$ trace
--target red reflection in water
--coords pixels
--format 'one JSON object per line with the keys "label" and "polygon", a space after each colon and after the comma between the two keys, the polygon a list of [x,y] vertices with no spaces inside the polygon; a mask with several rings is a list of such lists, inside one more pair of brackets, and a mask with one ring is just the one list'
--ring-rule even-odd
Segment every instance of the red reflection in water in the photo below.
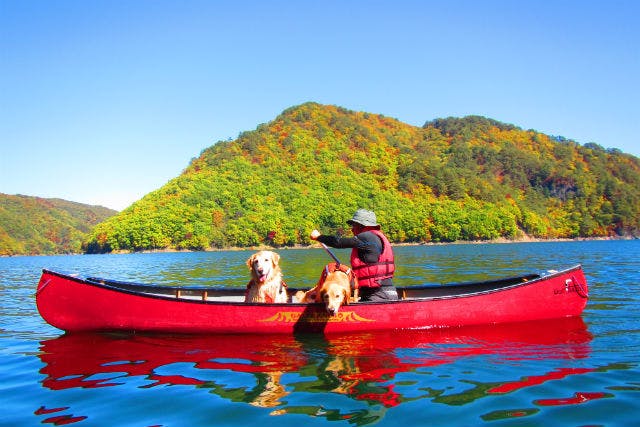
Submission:
{"label": "red reflection in water", "polygon": [[[75,423],[83,420],[87,418],[86,416],[77,416],[75,417],[71,415],[57,415],[59,416],[50,417],[43,420],[42,423],[58,425],[65,425]],[[51,408],[47,408],[42,406],[33,413],[36,415],[47,415],[49,414],[67,410],[69,409],[69,407]]]}
{"label": "red reflection in water", "polygon": [[34,412],[34,414],[39,415],[48,414],[58,412],[69,409],[69,407],[51,408],[47,408],[43,406],[42,406]]}
{"label": "red reflection in water", "polygon": [[[40,372],[44,375],[43,386],[52,390],[117,386],[130,376],[142,376],[151,382],[145,386],[176,385],[208,387],[225,398],[234,399],[211,380],[210,372],[220,370],[254,374],[257,386],[246,394],[244,401],[256,406],[273,407],[281,403],[280,399],[296,390],[296,386],[285,387],[280,380],[284,373],[299,373],[314,386],[304,388],[305,392],[330,392],[344,394],[354,399],[381,404],[387,407],[396,406],[404,400],[391,382],[398,373],[413,371],[418,368],[452,363],[461,358],[483,355],[496,355],[510,359],[538,358],[573,359],[588,356],[591,337],[580,317],[539,322],[419,331],[403,331],[323,336],[313,335],[185,336],[73,334],[41,342],[40,357],[44,365]],[[567,375],[587,372],[578,370],[559,370],[551,373],[534,375],[525,380],[494,387],[490,393],[503,393]],[[160,368],[181,362],[189,364],[188,374],[163,375]]]}
{"label": "red reflection in water", "polygon": [[612,395],[607,393],[599,392],[576,392],[573,397],[566,398],[546,399],[542,399],[534,401],[535,404],[542,406],[547,406],[570,405],[579,404],[587,402],[593,400],[600,399],[608,397],[612,397]]}
{"label": "red reflection in water", "polygon": [[68,415],[59,416],[48,418],[42,421],[44,423],[48,423],[56,425],[65,425],[74,423],[82,421],[88,417],[84,416],[79,416],[75,417]]}
{"label": "red reflection in water", "polygon": [[569,375],[582,374],[592,372],[596,369],[586,368],[561,368],[543,375],[527,377],[527,378],[521,381],[506,383],[488,390],[488,393],[508,393],[523,388],[541,384],[547,381],[561,379]]}

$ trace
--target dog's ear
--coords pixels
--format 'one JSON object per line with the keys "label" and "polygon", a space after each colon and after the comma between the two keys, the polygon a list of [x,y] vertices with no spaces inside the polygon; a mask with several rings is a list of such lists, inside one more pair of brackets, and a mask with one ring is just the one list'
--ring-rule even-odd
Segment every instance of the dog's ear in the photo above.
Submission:
{"label": "dog's ear", "polygon": [[254,258],[255,260],[255,254],[253,254],[247,259],[246,263],[249,269],[252,269]]}
{"label": "dog's ear", "polygon": [[280,256],[279,254],[274,252],[272,256],[272,262],[274,266],[274,267],[278,265],[279,265]]}

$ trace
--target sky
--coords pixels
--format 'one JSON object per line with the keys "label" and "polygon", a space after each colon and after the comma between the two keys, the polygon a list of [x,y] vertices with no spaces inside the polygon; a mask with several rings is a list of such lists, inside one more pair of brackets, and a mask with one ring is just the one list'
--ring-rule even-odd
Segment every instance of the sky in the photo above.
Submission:
{"label": "sky", "polygon": [[640,0],[537,0],[393,0],[253,1],[243,0],[0,0],[0,193],[63,199],[121,210],[179,175],[203,149],[275,119],[284,109],[310,101],[383,115],[417,126],[437,118],[477,115],[585,143],[592,142],[640,157]]}

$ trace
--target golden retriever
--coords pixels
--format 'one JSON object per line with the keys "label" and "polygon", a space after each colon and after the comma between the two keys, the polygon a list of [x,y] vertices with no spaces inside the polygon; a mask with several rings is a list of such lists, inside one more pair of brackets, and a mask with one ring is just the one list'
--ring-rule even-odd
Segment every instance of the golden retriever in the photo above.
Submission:
{"label": "golden retriever", "polygon": [[288,297],[285,284],[282,278],[282,273],[279,264],[280,257],[277,253],[270,251],[260,251],[250,256],[246,263],[250,271],[251,278],[247,286],[247,291],[245,297],[245,302],[278,303],[288,303]]}
{"label": "golden retriever", "polygon": [[[333,263],[326,266],[316,287],[306,292],[300,290],[296,294],[296,299],[301,303],[323,302],[327,311],[330,315],[335,316],[343,305],[358,301],[358,292],[357,279],[355,275],[348,267]],[[352,287],[354,290],[354,295],[352,298]]]}

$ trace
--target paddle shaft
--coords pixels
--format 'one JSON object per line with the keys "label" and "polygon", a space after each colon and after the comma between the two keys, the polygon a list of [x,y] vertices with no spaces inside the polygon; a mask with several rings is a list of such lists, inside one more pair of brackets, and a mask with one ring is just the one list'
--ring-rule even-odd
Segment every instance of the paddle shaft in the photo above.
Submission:
{"label": "paddle shaft", "polygon": [[335,262],[339,265],[342,263],[340,261],[330,249],[323,243],[319,242],[325,250]]}

